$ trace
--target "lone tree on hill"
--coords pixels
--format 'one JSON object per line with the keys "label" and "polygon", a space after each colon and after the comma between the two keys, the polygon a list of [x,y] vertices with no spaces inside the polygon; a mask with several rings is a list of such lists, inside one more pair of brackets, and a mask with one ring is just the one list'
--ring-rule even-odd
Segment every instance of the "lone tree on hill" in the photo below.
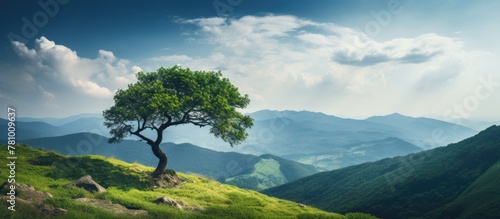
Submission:
{"label": "lone tree on hill", "polygon": [[[245,108],[250,102],[248,95],[241,95],[238,90],[227,78],[223,78],[221,72],[192,71],[188,68],[182,68],[178,66],[169,68],[161,68],[154,72],[140,72],[136,74],[137,82],[129,85],[125,90],[119,89],[114,96],[115,105],[103,112],[105,120],[104,125],[109,129],[112,136],[109,140],[110,143],[119,143],[127,136],[134,135],[145,141],[151,147],[153,154],[160,160],[151,177],[157,178],[162,175],[167,165],[167,156],[160,148],[164,130],[170,127],[183,124],[191,124],[202,127],[211,126],[210,133],[232,145],[241,143],[248,135],[246,129],[253,126],[253,121],[251,117],[242,114],[235,109],[240,108]],[[143,131],[148,129],[156,131],[156,139],[150,138],[144,135]]]}

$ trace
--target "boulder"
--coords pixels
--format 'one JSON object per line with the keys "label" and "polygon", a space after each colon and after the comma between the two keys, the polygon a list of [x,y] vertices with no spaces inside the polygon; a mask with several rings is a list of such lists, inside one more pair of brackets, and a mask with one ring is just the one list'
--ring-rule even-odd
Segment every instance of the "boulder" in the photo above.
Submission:
{"label": "boulder", "polygon": [[16,198],[20,198],[24,199],[28,201],[41,202],[45,200],[46,199],[54,197],[50,194],[51,193],[38,191],[32,186],[27,184],[17,183],[13,183],[11,184],[6,181],[0,187],[0,191],[4,194],[5,194],[10,191],[10,187],[11,185],[15,186],[16,196]]}
{"label": "boulder", "polygon": [[301,208],[306,208],[306,205],[298,203],[297,205]]}
{"label": "boulder", "polygon": [[50,206],[45,205],[40,208],[39,208],[42,215],[59,216],[64,215],[68,212],[67,211],[66,209],[52,207]]}
{"label": "boulder", "polygon": [[[3,191],[10,190],[11,185],[15,186],[16,198],[16,204],[26,206],[31,208],[40,215],[55,216],[60,216],[66,214],[67,210],[60,208],[56,208],[52,206],[43,203],[44,200],[54,197],[48,192],[37,191],[33,186],[25,184],[19,183],[15,183],[11,184],[6,182],[0,186],[0,190],[3,194],[7,194]],[[8,196],[4,196],[4,200],[8,200],[11,198]]]}
{"label": "boulder", "polygon": [[148,212],[144,210],[141,210],[129,209],[119,204],[114,204],[110,201],[108,200],[96,199],[83,198],[79,198],[77,199],[73,199],[77,202],[96,207],[109,211],[116,214],[120,214],[130,216],[128,215],[135,216],[143,218],[141,217],[146,217],[148,216]]}
{"label": "boulder", "polygon": [[155,201],[152,201],[157,204],[165,204],[172,207],[179,209],[182,209],[182,206],[173,199],[169,197],[163,196],[162,197],[158,197]]}
{"label": "boulder", "polygon": [[183,200],[179,200],[179,202],[178,202],[181,206],[186,207],[188,206],[188,203],[187,202]]}
{"label": "boulder", "polygon": [[193,182],[188,179],[183,178],[178,176],[174,170],[167,169],[159,178],[155,179],[154,184],[154,188],[177,188],[184,183],[189,182]]}
{"label": "boulder", "polygon": [[101,193],[106,192],[106,189],[93,180],[91,176],[90,175],[86,175],[68,184],[64,185],[64,187],[70,186],[74,186],[82,188],[88,191]]}

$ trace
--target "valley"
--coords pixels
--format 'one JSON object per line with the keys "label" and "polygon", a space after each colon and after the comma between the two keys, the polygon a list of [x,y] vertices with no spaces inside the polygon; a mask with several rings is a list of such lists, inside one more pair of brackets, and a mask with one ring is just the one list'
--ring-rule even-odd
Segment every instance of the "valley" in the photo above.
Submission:
{"label": "valley", "polygon": [[499,203],[496,195],[500,190],[496,177],[500,174],[498,166],[500,159],[500,126],[493,126],[472,137],[450,145],[422,152],[352,166],[336,170],[323,172],[263,191],[266,194],[273,196],[314,205],[319,208],[330,211],[341,212],[362,210],[383,218],[496,218],[500,213],[493,205]]}
{"label": "valley", "polygon": [[[500,155],[498,138],[500,132],[495,125],[472,137],[476,131],[463,126],[427,118],[414,118],[396,114],[368,118],[364,120],[345,119],[324,114],[304,111],[275,111],[265,110],[250,114],[255,120],[255,125],[249,132],[249,140],[233,148],[208,135],[206,128],[182,126],[167,131],[168,140],[177,143],[165,142],[160,146],[168,156],[168,169],[205,178],[244,189],[260,191],[268,195],[310,205],[326,211],[344,214],[351,212],[364,212],[383,218],[441,218],[446,214],[464,218],[500,214],[490,210],[496,202],[496,194],[500,189],[495,185]],[[149,145],[135,139],[127,139],[118,144],[110,144],[101,123],[103,119],[92,113],[79,116],[58,119],[54,118],[39,119],[33,118],[21,118],[17,125],[20,135],[19,142],[44,151],[52,151],[70,156],[102,156],[123,161],[136,166],[156,166],[157,160],[152,157]],[[467,139],[441,148],[436,144],[462,138]],[[436,130],[440,130],[440,141],[418,141],[428,136],[436,138]],[[472,204],[480,196],[490,196],[490,202]],[[202,147],[191,143],[201,143]]]}

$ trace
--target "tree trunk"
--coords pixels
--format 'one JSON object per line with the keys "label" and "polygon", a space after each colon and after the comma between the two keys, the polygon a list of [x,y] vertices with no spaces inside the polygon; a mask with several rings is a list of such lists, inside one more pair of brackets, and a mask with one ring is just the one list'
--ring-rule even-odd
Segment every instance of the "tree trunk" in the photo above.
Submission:
{"label": "tree trunk", "polygon": [[151,145],[152,149],[153,152],[156,157],[159,158],[159,162],[155,170],[152,174],[153,179],[154,178],[158,178],[163,174],[165,169],[166,169],[168,159],[167,158],[166,154],[162,152],[162,151],[160,148],[159,143],[153,143],[155,144]]}

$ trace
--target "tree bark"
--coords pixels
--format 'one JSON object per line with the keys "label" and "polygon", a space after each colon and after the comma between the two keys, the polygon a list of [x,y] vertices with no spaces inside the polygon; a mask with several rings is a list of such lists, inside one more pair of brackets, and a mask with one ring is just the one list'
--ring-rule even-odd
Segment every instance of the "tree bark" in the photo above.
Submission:
{"label": "tree bark", "polygon": [[155,170],[152,174],[152,177],[154,178],[158,178],[164,173],[164,169],[165,171],[167,165],[168,159],[166,155],[160,148],[160,144],[155,142],[151,147],[154,154],[159,160],[159,162]]}

